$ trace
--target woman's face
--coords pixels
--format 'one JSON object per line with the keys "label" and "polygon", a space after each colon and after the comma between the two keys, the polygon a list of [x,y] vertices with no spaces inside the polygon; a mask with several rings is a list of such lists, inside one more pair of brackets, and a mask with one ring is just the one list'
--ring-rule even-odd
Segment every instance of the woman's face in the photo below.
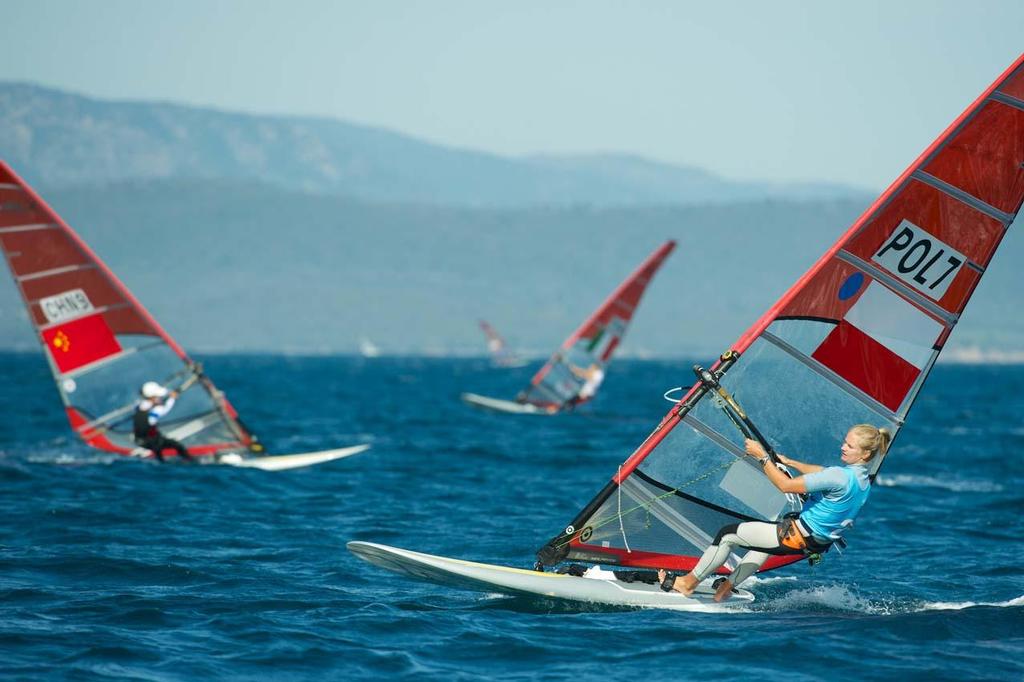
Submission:
{"label": "woman's face", "polygon": [[842,461],[848,464],[854,464],[864,462],[869,456],[870,452],[858,446],[860,445],[855,433],[851,430],[846,435],[841,448],[842,455],[841,456]]}

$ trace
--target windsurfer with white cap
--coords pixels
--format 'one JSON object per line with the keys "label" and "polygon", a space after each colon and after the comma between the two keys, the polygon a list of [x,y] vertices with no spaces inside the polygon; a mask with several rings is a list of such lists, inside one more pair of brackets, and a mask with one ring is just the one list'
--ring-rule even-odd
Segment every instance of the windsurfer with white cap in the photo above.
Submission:
{"label": "windsurfer with white cap", "polygon": [[186,461],[194,461],[183,444],[163,435],[157,427],[157,422],[172,409],[179,393],[168,389],[155,381],[147,381],[140,388],[141,399],[137,406],[133,420],[134,439],[137,445],[151,451],[159,461],[164,462],[163,451],[168,448],[173,449]]}

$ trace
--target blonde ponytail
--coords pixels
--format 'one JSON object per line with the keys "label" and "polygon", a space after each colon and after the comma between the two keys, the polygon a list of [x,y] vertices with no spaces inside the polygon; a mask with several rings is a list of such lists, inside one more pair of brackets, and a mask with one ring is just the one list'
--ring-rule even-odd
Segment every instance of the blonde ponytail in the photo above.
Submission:
{"label": "blonde ponytail", "polygon": [[858,447],[869,452],[869,456],[863,461],[869,461],[878,455],[884,455],[887,451],[892,439],[892,434],[890,430],[886,428],[879,428],[869,424],[858,424],[851,429],[858,441]]}

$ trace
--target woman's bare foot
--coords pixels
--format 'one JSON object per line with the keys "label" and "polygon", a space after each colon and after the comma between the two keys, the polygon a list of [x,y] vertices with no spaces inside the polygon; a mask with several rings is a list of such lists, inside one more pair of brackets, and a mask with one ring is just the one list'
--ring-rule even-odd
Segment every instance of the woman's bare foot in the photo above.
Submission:
{"label": "woman's bare foot", "polygon": [[[676,576],[673,585],[671,589],[688,597],[692,595],[700,581],[690,572],[682,576]],[[663,583],[668,574],[665,570],[658,570],[658,581]]]}
{"label": "woman's bare foot", "polygon": [[731,581],[726,579],[721,582],[716,590],[714,597],[714,602],[722,602],[730,597],[733,589],[733,585]]}
{"label": "woman's bare foot", "polygon": [[699,579],[691,573],[688,573],[678,580],[675,587],[676,590],[685,596],[690,597],[694,592],[700,583]]}

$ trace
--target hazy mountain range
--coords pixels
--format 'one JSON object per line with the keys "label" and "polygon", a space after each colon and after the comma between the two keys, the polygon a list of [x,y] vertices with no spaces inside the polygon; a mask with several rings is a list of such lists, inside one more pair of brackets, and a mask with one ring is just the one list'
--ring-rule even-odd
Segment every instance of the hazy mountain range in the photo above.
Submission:
{"label": "hazy mountain range", "polygon": [[[248,116],[164,104],[103,102],[28,85],[0,85],[0,153],[88,242],[178,340],[195,351],[354,352],[361,337],[372,339],[386,353],[483,353],[477,319],[489,319],[517,348],[540,355],[551,352],[651,250],[670,237],[680,245],[655,279],[626,338],[625,352],[709,358],[725,349],[818,258],[874,197],[843,188],[734,184],[704,172],[615,157],[513,159],[437,146],[393,133],[324,120]],[[1015,312],[1024,277],[1012,264],[1024,255],[1024,244],[1012,228],[953,336],[948,355],[1017,358],[1024,347],[1024,320]],[[0,280],[0,348],[38,348],[14,285]]]}
{"label": "hazy mountain range", "polygon": [[378,202],[408,202],[481,207],[510,207],[584,204],[601,206],[728,203],[769,198],[800,199],[848,198],[864,192],[838,185],[732,182],[698,168],[675,166],[624,155],[537,156],[516,158],[440,146],[394,132],[328,119],[247,115],[164,103],[103,101],[28,84],[0,83],[0,153],[32,182],[53,186],[114,183],[128,180],[203,179],[263,183],[286,189],[345,196]]}

